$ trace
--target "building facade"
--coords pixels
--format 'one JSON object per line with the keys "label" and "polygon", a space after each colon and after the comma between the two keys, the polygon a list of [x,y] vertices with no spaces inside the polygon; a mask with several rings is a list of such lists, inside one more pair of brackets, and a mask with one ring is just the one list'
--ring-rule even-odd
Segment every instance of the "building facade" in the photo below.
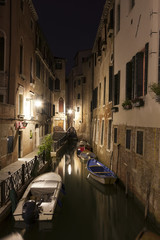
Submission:
{"label": "building facade", "polygon": [[[82,50],[84,51],[80,51],[75,55],[74,62],[74,66],[70,74],[69,81],[69,85],[68,94],[72,96],[69,97],[69,102],[68,109],[67,109],[68,119],[68,126],[72,126],[76,129],[78,137],[81,139],[85,139],[89,141],[90,143],[90,138],[91,124],[90,126],[91,118],[91,110],[92,90],[91,92],[92,86],[92,63],[91,50]],[[71,91],[73,93],[70,93],[70,89]],[[68,111],[69,110],[71,110],[71,112]]]}
{"label": "building facade", "polygon": [[92,144],[94,152],[95,152],[100,160],[106,165],[111,166],[112,162],[112,124],[113,120],[112,113],[112,93],[113,71],[113,25],[114,21],[113,16],[113,1],[106,1],[101,18],[99,26],[94,44],[92,51],[93,57],[93,93],[92,108],[93,112],[92,117]]}
{"label": "building facade", "polygon": [[[52,132],[53,128],[54,102],[54,93],[56,81],[55,68],[55,60],[41,29],[38,23],[38,16],[31,0],[17,0],[13,1],[0,1],[0,129],[1,133],[0,138],[0,144],[2,147],[0,150],[0,167],[2,168],[29,153],[38,147],[45,135]],[[64,96],[64,85],[63,87],[63,98]],[[63,75],[63,83],[64,79],[64,70]],[[63,67],[65,70],[65,63]]]}
{"label": "building facade", "polygon": [[55,57],[54,59],[55,65],[55,76],[54,95],[54,102],[53,109],[54,113],[53,122],[53,126],[58,126],[62,128],[64,130],[66,130],[67,126],[66,125],[66,70],[66,60],[62,58]]}
{"label": "building facade", "polygon": [[158,203],[160,199],[160,191],[159,189],[160,177],[159,173],[160,169],[160,125],[158,120],[160,115],[159,108],[159,103],[151,87],[154,82],[154,86],[160,82],[159,73],[160,18],[159,14],[160,10],[160,2],[156,0],[138,1],[125,1],[115,0],[115,19],[114,42],[114,87],[113,104],[115,111],[113,114],[113,168],[126,186],[132,191],[145,207],[145,215],[149,211],[153,214],[157,221],[160,222],[160,208]]}

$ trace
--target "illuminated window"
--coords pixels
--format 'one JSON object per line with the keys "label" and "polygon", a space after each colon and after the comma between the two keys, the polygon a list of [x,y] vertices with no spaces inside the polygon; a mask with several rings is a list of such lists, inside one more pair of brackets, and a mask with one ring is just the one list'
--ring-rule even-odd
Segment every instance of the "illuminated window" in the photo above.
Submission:
{"label": "illuminated window", "polygon": [[59,112],[64,112],[64,102],[63,98],[60,98],[59,101]]}

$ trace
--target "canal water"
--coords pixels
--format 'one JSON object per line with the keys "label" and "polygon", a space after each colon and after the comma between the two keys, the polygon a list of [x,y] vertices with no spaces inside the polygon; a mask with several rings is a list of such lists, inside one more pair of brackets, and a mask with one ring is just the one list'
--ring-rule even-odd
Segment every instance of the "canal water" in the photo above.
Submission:
{"label": "canal water", "polygon": [[126,197],[124,189],[120,186],[118,182],[114,185],[109,186],[104,186],[91,178],[88,174],[86,163],[81,161],[76,155],[74,149],[68,147],[65,154],[54,162],[52,169],[61,175],[66,190],[61,193],[61,201],[58,207],[53,220],[52,223],[40,224],[36,223],[32,226],[25,228],[21,226],[16,226],[12,216],[9,216],[0,226],[0,238],[17,231],[23,233],[23,239],[28,240],[49,240],[53,239],[58,240],[83,240],[134,240],[139,232],[145,227],[150,230],[154,230],[149,222],[144,221],[144,214],[137,204],[132,198]]}

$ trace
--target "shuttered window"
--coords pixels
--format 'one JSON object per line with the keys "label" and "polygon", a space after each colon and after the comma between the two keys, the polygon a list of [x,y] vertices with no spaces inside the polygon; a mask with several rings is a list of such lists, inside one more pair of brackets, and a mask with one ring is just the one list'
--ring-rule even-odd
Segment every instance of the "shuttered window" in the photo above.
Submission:
{"label": "shuttered window", "polygon": [[119,70],[118,74],[115,75],[114,80],[114,105],[118,105],[119,104],[120,96],[120,72]]}
{"label": "shuttered window", "polygon": [[126,99],[134,99],[134,98],[143,96],[147,94],[148,76],[148,55],[149,45],[147,42],[143,51],[139,52],[133,57],[131,61],[126,64]]}
{"label": "shuttered window", "polygon": [[110,66],[109,69],[109,101],[112,101],[112,87],[113,83],[112,85],[113,81],[113,66]]}

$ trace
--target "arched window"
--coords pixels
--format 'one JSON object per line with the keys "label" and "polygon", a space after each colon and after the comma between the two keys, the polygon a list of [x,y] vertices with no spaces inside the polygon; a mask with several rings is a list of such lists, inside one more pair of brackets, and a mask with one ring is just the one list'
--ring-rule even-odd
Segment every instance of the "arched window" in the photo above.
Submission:
{"label": "arched window", "polygon": [[56,77],[55,84],[55,90],[60,90],[60,80],[57,78]]}
{"label": "arched window", "polygon": [[64,101],[62,97],[59,99],[59,112],[64,112]]}
{"label": "arched window", "polygon": [[0,71],[4,71],[4,65],[5,51],[5,42],[4,35],[0,30]]}

